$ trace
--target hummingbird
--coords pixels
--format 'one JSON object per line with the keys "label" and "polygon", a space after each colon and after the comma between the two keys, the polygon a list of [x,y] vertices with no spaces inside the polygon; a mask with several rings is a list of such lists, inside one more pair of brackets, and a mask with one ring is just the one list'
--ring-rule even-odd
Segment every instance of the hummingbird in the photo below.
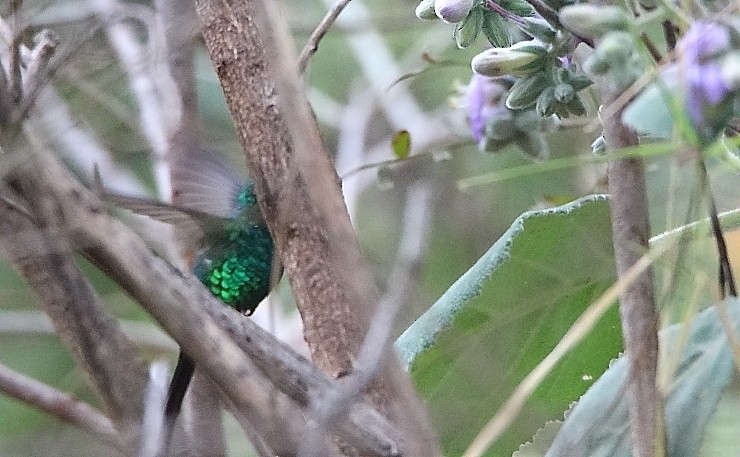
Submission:
{"label": "hummingbird", "polygon": [[[174,205],[142,198],[108,195],[111,201],[121,207],[173,225],[180,246],[186,248],[194,274],[213,295],[227,305],[247,315],[251,314],[269,292],[273,271],[274,244],[258,206],[252,183],[241,179],[234,169],[212,154],[198,154],[181,159],[172,166],[173,197]],[[164,415],[163,451],[167,451],[182,403],[195,370],[194,361],[181,349],[168,391]]]}

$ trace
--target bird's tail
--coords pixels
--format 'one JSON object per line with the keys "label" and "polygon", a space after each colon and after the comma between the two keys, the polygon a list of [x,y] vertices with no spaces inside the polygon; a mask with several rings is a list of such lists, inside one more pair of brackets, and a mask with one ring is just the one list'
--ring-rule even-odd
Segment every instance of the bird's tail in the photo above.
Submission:
{"label": "bird's tail", "polygon": [[184,397],[193,375],[195,367],[194,361],[181,351],[177,363],[169,388],[168,393],[167,401],[164,414],[164,437],[162,450],[166,453],[169,448],[177,418],[180,413]]}

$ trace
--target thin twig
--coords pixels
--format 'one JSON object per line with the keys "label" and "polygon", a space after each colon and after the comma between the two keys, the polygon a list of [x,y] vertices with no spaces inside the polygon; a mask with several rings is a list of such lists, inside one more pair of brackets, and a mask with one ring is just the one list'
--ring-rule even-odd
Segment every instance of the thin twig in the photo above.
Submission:
{"label": "thin twig", "polygon": [[656,63],[660,63],[663,58],[659,50],[647,34],[647,33],[642,32],[639,37],[642,42],[650,54],[653,59]]}
{"label": "thin twig", "polygon": [[37,137],[46,139],[57,149],[62,157],[73,165],[88,181],[92,181],[93,168],[97,166],[105,180],[105,188],[127,195],[142,195],[145,191],[146,187],[138,178],[117,163],[112,154],[97,138],[88,131],[80,127],[73,117],[69,109],[58,92],[51,87],[46,87],[39,95],[37,108],[31,110],[30,125]]}
{"label": "thin twig", "polygon": [[532,6],[536,12],[556,29],[560,29],[564,28],[562,24],[559,19],[557,11],[551,7],[541,0],[526,0],[526,2]]}
{"label": "thin twig", "polygon": [[22,96],[22,75],[21,64],[22,30],[17,30],[18,20],[18,11],[15,9],[19,7],[20,1],[13,0],[10,2],[11,8],[11,12],[13,19],[13,23],[10,29],[10,36],[8,40],[10,44],[9,78],[9,90],[11,99],[14,103],[18,103]]}
{"label": "thin twig", "polygon": [[407,194],[404,222],[397,263],[389,277],[389,286],[386,294],[380,301],[364,340],[352,373],[342,379],[338,387],[313,407],[314,431],[309,437],[301,456],[318,456],[320,447],[313,442],[324,435],[327,426],[343,414],[350,403],[373,379],[386,353],[386,344],[390,336],[397,313],[402,306],[408,302],[419,266],[420,259],[425,251],[426,242],[429,234],[432,195],[431,183],[423,181],[411,184]]}
{"label": "thin twig", "polygon": [[311,57],[315,54],[318,49],[319,43],[344,9],[348,5],[351,0],[338,0],[328,11],[317,27],[311,34],[306,44],[299,55],[298,62],[298,68],[300,73],[304,73]]}
{"label": "thin twig", "polygon": [[149,381],[147,385],[144,406],[144,412],[141,423],[141,436],[138,457],[155,457],[161,446],[163,426],[163,415],[168,383],[168,375],[167,363],[160,361],[152,364],[149,369]]}
{"label": "thin twig", "polygon": [[[40,334],[44,335],[53,334],[55,330],[51,321],[46,314],[35,311],[0,311],[0,334],[9,335]],[[119,322],[124,333],[137,345],[160,351],[176,351],[177,347],[173,340],[158,327],[150,323],[123,320]]]}
{"label": "thin twig", "polygon": [[[181,114],[181,108],[177,94],[177,90],[168,72],[161,68],[154,68],[145,58],[147,54],[138,41],[132,29],[120,21],[117,12],[121,8],[118,0],[91,0],[92,5],[106,27],[106,32],[109,41],[121,64],[121,68],[126,72],[132,93],[138,102],[141,131],[151,147],[155,164],[154,171],[157,184],[158,197],[163,201],[170,201],[171,195],[170,173],[167,159],[167,140],[169,131],[174,119],[178,119]],[[143,24],[148,26],[149,48],[149,55],[160,55],[158,46],[161,46],[159,29],[155,21],[148,21]]]}
{"label": "thin twig", "polygon": [[708,179],[708,173],[702,157],[698,158],[700,178],[702,184],[702,188],[706,187],[712,231],[716,242],[719,261],[718,277],[720,294],[723,300],[728,294],[733,297],[737,297],[737,288],[729,258],[727,246],[723,231],[719,219],[716,203]]}
{"label": "thin twig", "polygon": [[668,53],[672,53],[676,46],[677,42],[676,27],[671,21],[667,20],[662,23],[662,25],[664,34]]}

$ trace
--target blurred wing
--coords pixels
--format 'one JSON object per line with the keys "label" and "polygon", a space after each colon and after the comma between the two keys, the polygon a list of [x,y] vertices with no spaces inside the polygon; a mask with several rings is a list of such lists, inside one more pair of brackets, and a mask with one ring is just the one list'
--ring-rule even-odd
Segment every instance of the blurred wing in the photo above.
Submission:
{"label": "blurred wing", "polygon": [[243,180],[235,170],[220,156],[215,153],[204,152],[199,154],[178,158],[172,166],[173,202],[179,206],[222,218],[233,217],[238,203],[238,196],[243,188]]}
{"label": "blurred wing", "polygon": [[178,239],[183,242],[185,246],[196,244],[204,237],[211,233],[218,233],[223,230],[228,219],[177,205],[173,205],[146,198],[123,196],[106,193],[103,198],[124,209],[129,210],[137,214],[144,215],[161,222],[170,224],[176,227]]}
{"label": "blurred wing", "polygon": [[[123,196],[102,192],[103,198],[123,208],[175,226],[178,238],[186,246],[191,246],[212,233],[222,233],[228,220],[236,216],[235,211],[238,206],[238,197],[243,188],[243,181],[237,172],[216,153],[202,153],[178,158],[172,165],[173,204],[164,203],[152,199]],[[255,214],[243,213],[247,218],[256,221],[260,219],[259,209],[255,206],[247,210]],[[98,187],[102,189],[97,176]]]}

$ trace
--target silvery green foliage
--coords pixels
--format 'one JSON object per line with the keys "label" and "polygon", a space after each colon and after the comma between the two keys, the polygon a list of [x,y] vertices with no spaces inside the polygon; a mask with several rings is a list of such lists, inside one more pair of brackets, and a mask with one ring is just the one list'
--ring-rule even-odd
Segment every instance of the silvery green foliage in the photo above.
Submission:
{"label": "silvery green foliage", "polygon": [[[471,133],[480,150],[493,152],[514,143],[531,156],[542,157],[542,135],[548,124],[541,121],[596,114],[594,109],[587,110],[587,101],[599,104],[598,93],[591,97],[584,91],[598,78],[601,92],[625,95],[617,108],[625,107],[621,120],[640,135],[640,141],[671,138],[680,135],[684,141],[702,151],[716,141],[740,113],[740,20],[728,2],[708,0],[700,19],[690,17],[703,8],[676,11],[664,2],[645,0],[627,4],[601,5],[553,0],[543,0],[550,10],[535,2],[542,17],[522,2],[499,0],[477,0],[470,4],[460,2],[456,21],[447,14],[442,18],[452,23],[453,36],[459,48],[481,46],[471,63],[473,73],[466,94]],[[666,405],[668,445],[666,456],[696,456],[704,429],[733,371],[733,361],[716,314],[712,309],[700,313],[689,325],[687,345],[679,344],[675,326],[661,333],[662,350],[675,351],[674,359],[679,361]],[[623,389],[625,359],[618,360],[570,414],[547,456],[629,456],[630,452],[627,414]],[[423,0],[416,13],[426,19],[439,9],[434,0]],[[432,374],[446,366],[435,359],[414,362]],[[740,303],[734,300],[728,302],[736,331],[740,324]],[[415,338],[425,335],[426,350],[440,343],[430,340],[428,329],[416,324]],[[602,135],[591,146],[593,154],[604,154],[607,146]],[[460,328],[470,336],[477,317],[473,312]],[[459,280],[449,291],[469,288],[471,283]],[[421,320],[438,323],[439,314],[429,313]],[[456,348],[461,341],[449,339],[443,343]],[[445,353],[447,365],[458,360]],[[492,47],[482,44],[481,33]],[[655,34],[662,31],[665,35],[656,39]]]}
{"label": "silvery green foliage", "polygon": [[[660,332],[660,346],[663,352],[662,360],[668,362],[680,355],[665,403],[665,412],[667,443],[666,455],[673,457],[692,457],[698,455],[704,429],[715,410],[717,403],[732,377],[735,369],[731,347],[715,305],[710,307],[685,324],[676,324]],[[623,356],[610,367],[567,415],[566,419],[545,456],[550,457],[629,457],[631,453],[630,447],[627,405],[624,387],[627,370],[627,358]],[[729,325],[736,333],[740,328],[740,301],[732,298],[723,304],[728,310]],[[684,340],[685,326],[688,325],[688,337]]]}

